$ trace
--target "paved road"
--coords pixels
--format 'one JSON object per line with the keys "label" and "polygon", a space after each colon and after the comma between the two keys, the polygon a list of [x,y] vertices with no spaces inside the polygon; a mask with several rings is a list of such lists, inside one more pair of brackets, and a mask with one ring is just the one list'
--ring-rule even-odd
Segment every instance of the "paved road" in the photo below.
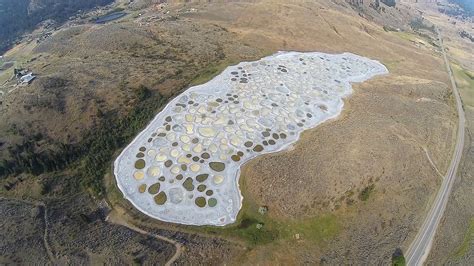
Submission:
{"label": "paved road", "polygon": [[451,163],[445,176],[442,184],[427,216],[415,239],[410,246],[406,253],[406,257],[407,265],[422,265],[429,253],[439,224],[445,210],[456,175],[457,171],[462,155],[464,143],[465,121],[465,117],[460,96],[455,82],[453,76],[445,50],[442,38],[438,28],[436,28],[438,35],[444,59],[450,78],[454,96],[455,96],[459,121],[458,122],[457,137],[456,144]]}

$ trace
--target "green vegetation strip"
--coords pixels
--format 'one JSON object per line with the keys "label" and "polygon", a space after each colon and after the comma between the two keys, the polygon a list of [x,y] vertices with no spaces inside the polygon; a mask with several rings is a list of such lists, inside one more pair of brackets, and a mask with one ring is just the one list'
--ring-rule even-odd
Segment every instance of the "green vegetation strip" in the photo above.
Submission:
{"label": "green vegetation strip", "polygon": [[367,201],[374,190],[375,189],[375,185],[373,184],[371,184],[366,187],[360,192],[359,196],[358,196],[361,201]]}
{"label": "green vegetation strip", "polygon": [[274,218],[266,214],[262,214],[258,211],[260,206],[251,200],[250,197],[244,197],[243,205],[236,222],[232,225],[227,226],[220,228],[208,226],[204,227],[196,227],[195,229],[204,233],[242,240],[246,242],[250,247],[263,245],[284,240],[299,239],[313,243],[320,244],[336,236],[341,229],[341,225],[334,214],[326,214],[315,217],[298,220],[282,220]]}
{"label": "green vegetation strip", "polygon": [[454,64],[451,65],[453,72],[454,76],[458,87],[459,87],[461,95],[464,105],[468,105],[474,107],[474,73],[467,70],[458,65]]}
{"label": "green vegetation strip", "polygon": [[452,256],[455,258],[460,258],[464,256],[468,252],[470,245],[474,240],[474,218],[472,218],[470,222],[469,226],[465,235],[462,243],[456,250]]}

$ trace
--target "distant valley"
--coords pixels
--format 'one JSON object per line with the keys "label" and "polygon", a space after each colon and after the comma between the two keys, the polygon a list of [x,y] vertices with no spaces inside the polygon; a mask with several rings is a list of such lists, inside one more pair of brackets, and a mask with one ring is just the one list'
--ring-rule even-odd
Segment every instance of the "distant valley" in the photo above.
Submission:
{"label": "distant valley", "polygon": [[36,28],[37,24],[45,20],[50,19],[58,23],[62,23],[63,22],[80,10],[84,11],[95,7],[109,4],[115,1],[111,0],[79,0],[75,1],[51,0],[17,0],[13,1],[9,0],[0,0],[0,25],[3,25],[0,28],[0,53],[5,52],[10,46],[21,34]]}

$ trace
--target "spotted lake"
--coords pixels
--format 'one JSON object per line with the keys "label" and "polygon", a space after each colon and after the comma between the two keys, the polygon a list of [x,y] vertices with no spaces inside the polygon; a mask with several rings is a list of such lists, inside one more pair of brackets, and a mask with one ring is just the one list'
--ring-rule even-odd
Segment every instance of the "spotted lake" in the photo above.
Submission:
{"label": "spotted lake", "polygon": [[379,62],[349,53],[338,54],[281,52],[254,62],[243,62],[227,68],[219,75],[207,83],[190,88],[169,103],[153,120],[123,151],[115,161],[114,172],[118,185],[123,194],[137,209],[150,216],[163,221],[195,225],[226,225],[234,222],[243,203],[238,183],[240,168],[245,162],[257,156],[282,150],[298,140],[300,133],[340,114],[343,107],[343,99],[352,93],[351,82],[362,82],[376,75],[389,73],[387,69]]}

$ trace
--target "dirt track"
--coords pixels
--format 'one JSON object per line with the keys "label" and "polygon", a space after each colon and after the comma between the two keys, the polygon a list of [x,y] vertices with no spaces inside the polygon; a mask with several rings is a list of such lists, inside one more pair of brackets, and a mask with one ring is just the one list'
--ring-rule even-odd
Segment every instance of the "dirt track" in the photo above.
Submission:
{"label": "dirt track", "polygon": [[176,250],[174,255],[167,261],[165,265],[167,266],[171,265],[178,259],[181,254],[183,250],[183,249],[180,243],[171,239],[155,234],[150,233],[135,226],[129,223],[122,218],[121,219],[120,215],[117,215],[115,211],[113,211],[106,217],[106,221],[110,223],[123,226],[141,234],[149,236],[161,241],[165,241],[174,245]]}

